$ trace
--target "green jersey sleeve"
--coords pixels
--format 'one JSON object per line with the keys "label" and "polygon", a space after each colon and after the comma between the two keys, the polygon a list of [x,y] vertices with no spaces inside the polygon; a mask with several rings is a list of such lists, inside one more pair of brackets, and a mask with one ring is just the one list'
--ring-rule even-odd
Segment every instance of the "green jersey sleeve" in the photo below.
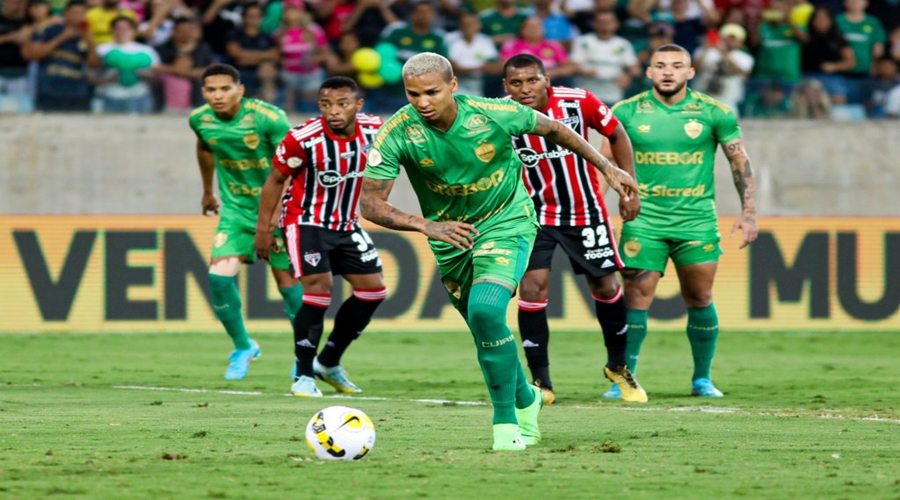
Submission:
{"label": "green jersey sleeve", "polygon": [[364,177],[380,180],[389,180],[396,179],[400,172],[402,150],[401,145],[403,134],[402,128],[398,126],[408,119],[410,110],[402,109],[381,127],[367,156],[367,164],[364,173]]}
{"label": "green jersey sleeve", "polygon": [[489,110],[494,112],[493,116],[498,124],[505,129],[508,134],[512,136],[519,136],[530,134],[537,127],[538,121],[538,116],[536,111],[529,107],[520,104],[516,101],[501,99],[473,98],[476,99],[475,107]]}
{"label": "green jersey sleeve", "polygon": [[741,136],[741,130],[737,122],[735,114],[731,111],[721,107],[717,109],[718,118],[715,125],[714,134],[715,138],[719,144],[726,144],[733,141]]}
{"label": "green jersey sleeve", "polygon": [[290,122],[285,112],[280,109],[275,110],[276,117],[269,121],[265,137],[268,148],[273,151],[277,149],[291,128]]}

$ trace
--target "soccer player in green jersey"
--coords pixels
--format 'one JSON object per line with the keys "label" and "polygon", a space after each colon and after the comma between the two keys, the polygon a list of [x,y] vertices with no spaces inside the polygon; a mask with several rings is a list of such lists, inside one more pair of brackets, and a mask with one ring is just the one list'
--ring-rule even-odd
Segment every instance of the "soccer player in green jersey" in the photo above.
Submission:
{"label": "soccer player in green jersey", "polygon": [[[375,223],[396,230],[417,231],[426,235],[451,301],[465,319],[474,337],[478,358],[493,405],[493,450],[522,450],[541,441],[537,418],[544,399],[539,387],[529,385],[517,355],[516,341],[506,322],[507,306],[524,272],[538,227],[533,204],[522,181],[522,167],[509,136],[532,134],[543,136],[585,158],[602,172],[610,185],[627,200],[638,192],[633,178],[613,165],[582,138],[565,125],[516,102],[453,94],[458,86],[449,61],[438,54],[426,52],[415,55],[404,64],[402,75],[409,105],[400,109],[380,130],[369,153],[360,202],[361,215]],[[407,214],[386,202],[402,165],[405,169],[419,201],[424,216]]]}
{"label": "soccer player in green jersey", "polygon": [[[729,161],[743,210],[732,229],[731,237],[742,231],[741,249],[747,246],[757,238],[754,176],[735,115],[727,106],[687,87],[687,81],[694,76],[690,54],[679,45],[664,45],[655,50],[646,73],[653,85],[653,89],[616,104],[612,109],[631,137],[642,207],[639,218],[624,223],[619,245],[626,267],[623,271],[628,323],[627,352],[629,368],[635,372],[641,345],[647,333],[648,311],[669,258],[673,260],[680,283],[682,296],[688,311],[687,330],[694,361],[692,395],[718,397],[723,396],[710,379],[710,369],[719,333],[718,319],[712,298],[712,289],[721,250],[715,205],[714,163],[717,147],[721,145]],[[619,397],[618,387],[614,386],[604,397]]]}
{"label": "soccer player in green jersey", "polygon": [[[236,277],[242,263],[252,263],[255,257],[254,242],[257,214],[262,187],[269,173],[271,159],[291,125],[282,110],[259,100],[243,98],[244,88],[234,67],[215,63],[204,71],[202,92],[207,104],[191,112],[189,123],[197,137],[197,157],[203,182],[202,209],[204,215],[219,214],[220,220],[214,237],[209,276],[211,297],[214,311],[234,343],[234,350],[229,357],[230,363],[225,374],[226,379],[237,380],[246,378],[250,362],[260,355],[259,345],[250,338],[243,321],[242,302],[237,285]],[[292,320],[302,302],[302,288],[289,272],[289,263],[285,252],[278,252],[269,262],[284,301],[285,313]],[[218,180],[219,193],[222,199],[221,211],[212,186],[214,173]]]}

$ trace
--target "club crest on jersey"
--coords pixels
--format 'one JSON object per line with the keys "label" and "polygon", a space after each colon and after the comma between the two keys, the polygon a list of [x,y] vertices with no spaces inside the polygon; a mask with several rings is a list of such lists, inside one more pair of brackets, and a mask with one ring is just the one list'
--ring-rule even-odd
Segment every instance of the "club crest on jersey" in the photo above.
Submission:
{"label": "club crest on jersey", "polygon": [[256,149],[260,143],[260,139],[259,135],[251,132],[244,135],[243,140],[244,144],[251,149]]}
{"label": "club crest on jersey", "polygon": [[486,163],[490,162],[494,157],[496,153],[496,149],[494,145],[487,143],[483,143],[474,150],[478,159]]}
{"label": "club crest on jersey", "polygon": [[575,130],[577,130],[577,128],[580,124],[580,119],[577,115],[573,115],[568,117],[557,120],[562,123]]}
{"label": "club crest on jersey", "polygon": [[634,257],[638,255],[641,250],[642,246],[637,240],[632,240],[625,243],[624,247],[625,253],[629,257]]}
{"label": "club crest on jersey", "polygon": [[312,250],[304,254],[304,260],[313,267],[317,266],[321,259],[321,255],[319,251]]}
{"label": "club crest on jersey", "polygon": [[689,138],[694,139],[698,138],[701,134],[703,130],[703,125],[695,120],[691,120],[683,126],[686,134]]}

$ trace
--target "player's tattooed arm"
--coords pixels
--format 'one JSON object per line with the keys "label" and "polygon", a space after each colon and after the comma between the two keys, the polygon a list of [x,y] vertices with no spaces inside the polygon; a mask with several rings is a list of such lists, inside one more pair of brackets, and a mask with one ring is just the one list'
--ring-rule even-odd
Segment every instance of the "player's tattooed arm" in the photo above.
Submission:
{"label": "player's tattooed arm", "polygon": [[742,214],[735,223],[731,236],[735,236],[738,229],[742,230],[743,240],[740,248],[746,247],[756,239],[758,232],[756,217],[756,207],[755,202],[756,182],[749,157],[746,151],[742,137],[736,139],[722,146],[729,161],[734,183],[741,200],[742,208]]}
{"label": "player's tattooed arm", "polygon": [[606,180],[608,185],[618,192],[621,198],[627,201],[638,196],[638,187],[633,177],[623,170],[612,164],[609,159],[602,155],[582,137],[561,122],[554,120],[539,112],[534,112],[538,118],[537,126],[532,132],[533,134],[543,136],[556,144],[572,151],[597,167]]}
{"label": "player's tattooed arm", "polygon": [[215,170],[215,156],[209,147],[202,141],[198,138],[196,148],[196,154],[201,175],[203,187],[203,192],[201,200],[202,213],[205,215],[218,214],[219,204],[213,191],[213,178]]}
{"label": "player's tattooed arm", "polygon": [[471,249],[474,243],[474,236],[479,233],[472,225],[460,222],[442,222],[432,221],[420,216],[406,213],[398,209],[387,201],[393,185],[394,180],[378,180],[364,177],[359,205],[361,215],[376,224],[392,229],[404,231],[417,231],[423,233],[429,238],[449,243],[461,250]]}

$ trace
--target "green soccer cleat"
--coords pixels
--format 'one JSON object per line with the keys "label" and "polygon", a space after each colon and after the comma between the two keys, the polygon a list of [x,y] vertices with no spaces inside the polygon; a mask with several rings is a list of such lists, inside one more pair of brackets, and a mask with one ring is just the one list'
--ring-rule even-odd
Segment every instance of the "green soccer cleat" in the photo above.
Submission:
{"label": "green soccer cleat", "polygon": [[627,366],[619,366],[615,371],[611,370],[607,367],[603,367],[606,378],[615,383],[618,387],[620,391],[622,400],[628,402],[647,402],[648,398],[647,394],[637,381]]}
{"label": "green soccer cleat", "polygon": [[522,442],[527,446],[533,446],[539,444],[541,440],[541,434],[538,423],[538,415],[545,403],[545,399],[543,390],[533,385],[531,387],[535,394],[535,401],[529,406],[525,408],[515,410],[519,425]]}
{"label": "green soccer cleat", "polygon": [[524,451],[526,446],[522,439],[519,426],[515,424],[493,424],[493,439],[494,439],[492,451]]}
{"label": "green soccer cleat", "polygon": [[363,391],[349,380],[347,372],[339,365],[332,367],[326,367],[319,363],[318,358],[315,358],[313,362],[313,368],[316,378],[319,378],[333,387],[340,393],[359,393]]}

